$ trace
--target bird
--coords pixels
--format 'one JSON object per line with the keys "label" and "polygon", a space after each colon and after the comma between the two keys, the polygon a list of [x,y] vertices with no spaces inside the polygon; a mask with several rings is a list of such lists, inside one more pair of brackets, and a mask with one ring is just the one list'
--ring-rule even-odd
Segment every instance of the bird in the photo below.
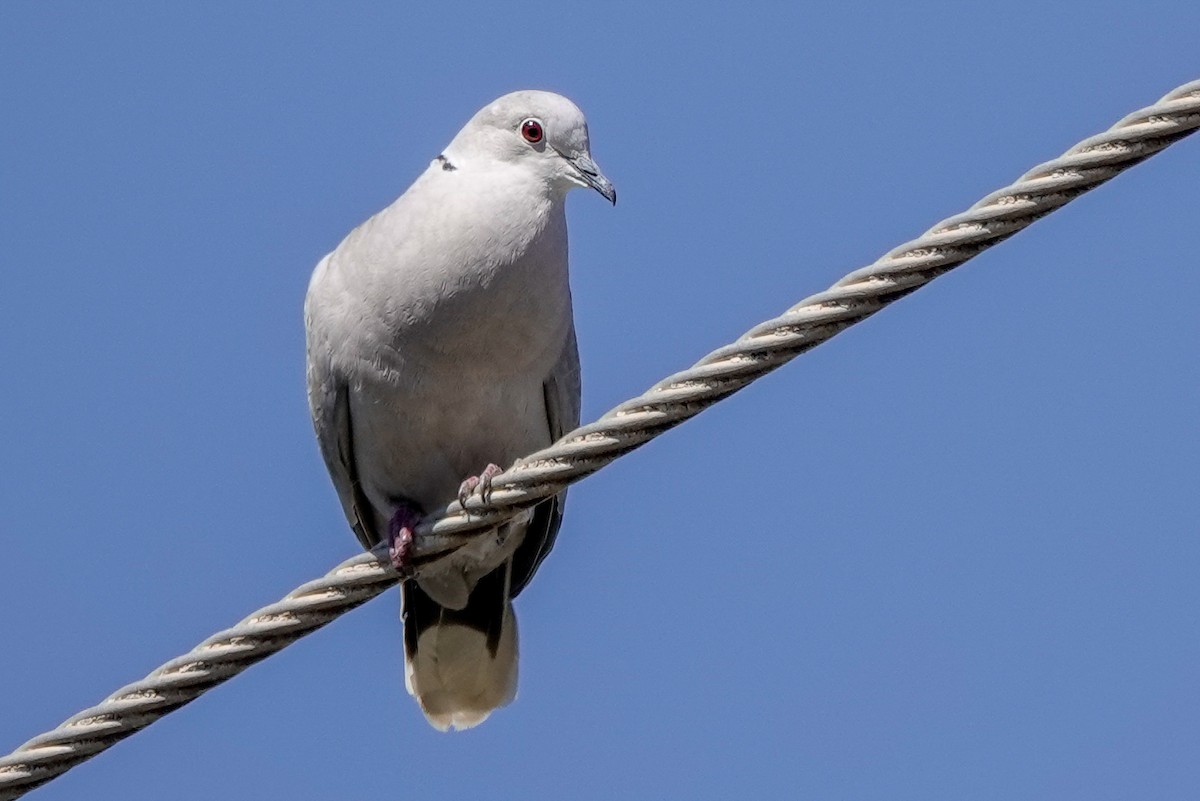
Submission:
{"label": "bird", "polygon": [[552,548],[562,521],[565,490],[439,561],[416,571],[410,555],[414,529],[423,517],[487,489],[500,467],[549,444],[580,424],[581,381],[569,278],[565,198],[573,188],[591,188],[615,206],[617,190],[592,159],[587,121],[573,101],[549,91],[525,90],[503,95],[478,111],[399,198],[350,232],[314,269],[304,303],[308,400],[319,448],[347,521],[365,549],[384,543],[401,576],[406,686],[433,727],[442,731],[472,728],[516,697],[519,635],[512,603]]}

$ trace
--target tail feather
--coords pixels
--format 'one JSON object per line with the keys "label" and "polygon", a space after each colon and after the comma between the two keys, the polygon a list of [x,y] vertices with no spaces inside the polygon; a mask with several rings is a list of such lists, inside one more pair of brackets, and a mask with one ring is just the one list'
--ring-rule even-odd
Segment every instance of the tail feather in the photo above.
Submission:
{"label": "tail feather", "polygon": [[403,589],[406,688],[417,700],[430,724],[440,730],[471,728],[485,720],[493,710],[510,702],[515,697],[518,671],[518,647],[516,619],[508,595],[511,566],[506,564],[479,580],[463,610],[453,610],[440,606],[413,581],[404,582]]}

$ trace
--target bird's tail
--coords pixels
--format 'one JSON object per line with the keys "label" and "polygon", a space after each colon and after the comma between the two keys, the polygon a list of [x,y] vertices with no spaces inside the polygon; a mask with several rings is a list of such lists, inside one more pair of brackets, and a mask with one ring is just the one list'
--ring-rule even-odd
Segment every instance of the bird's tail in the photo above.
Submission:
{"label": "bird's tail", "polygon": [[515,697],[518,671],[518,643],[516,618],[508,595],[511,563],[506,563],[476,583],[463,610],[454,610],[439,605],[412,580],[403,583],[403,605],[406,687],[419,703],[430,724],[441,731],[470,728],[484,721],[493,710],[509,703]]}

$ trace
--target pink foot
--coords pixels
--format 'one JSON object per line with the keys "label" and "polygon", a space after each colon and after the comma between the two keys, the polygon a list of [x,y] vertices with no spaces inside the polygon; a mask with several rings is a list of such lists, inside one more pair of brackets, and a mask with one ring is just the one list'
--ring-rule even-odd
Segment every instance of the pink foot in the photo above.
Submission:
{"label": "pink foot", "polygon": [[389,522],[388,537],[389,556],[393,565],[403,576],[407,577],[413,575],[412,555],[413,533],[415,528],[421,519],[421,515],[408,505],[402,503],[396,510]]}
{"label": "pink foot", "polygon": [[478,476],[470,476],[461,483],[458,494],[458,499],[461,505],[465,508],[467,501],[473,493],[478,492],[480,498],[486,501],[490,495],[492,479],[504,471],[500,467],[490,462]]}

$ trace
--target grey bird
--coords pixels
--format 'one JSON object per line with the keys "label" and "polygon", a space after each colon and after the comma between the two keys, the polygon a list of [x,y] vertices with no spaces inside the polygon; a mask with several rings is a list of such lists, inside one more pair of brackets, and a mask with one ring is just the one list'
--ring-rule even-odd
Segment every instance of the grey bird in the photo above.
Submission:
{"label": "grey bird", "polygon": [[585,116],[569,99],[545,91],[520,91],[501,97],[478,112],[400,198],[351,232],[314,270],[305,303],[308,398],[320,449],[350,526],[366,549],[386,541],[402,580],[406,686],[432,725],[440,730],[472,728],[516,696],[518,644],[512,602],[553,546],[562,518],[565,492],[545,501],[489,535],[479,536],[447,559],[414,574],[409,556],[413,530],[421,517],[486,488],[499,467],[551,443],[580,422],[580,375],[569,284],[565,196],[574,187],[591,187],[615,205],[615,189],[592,160]]}

